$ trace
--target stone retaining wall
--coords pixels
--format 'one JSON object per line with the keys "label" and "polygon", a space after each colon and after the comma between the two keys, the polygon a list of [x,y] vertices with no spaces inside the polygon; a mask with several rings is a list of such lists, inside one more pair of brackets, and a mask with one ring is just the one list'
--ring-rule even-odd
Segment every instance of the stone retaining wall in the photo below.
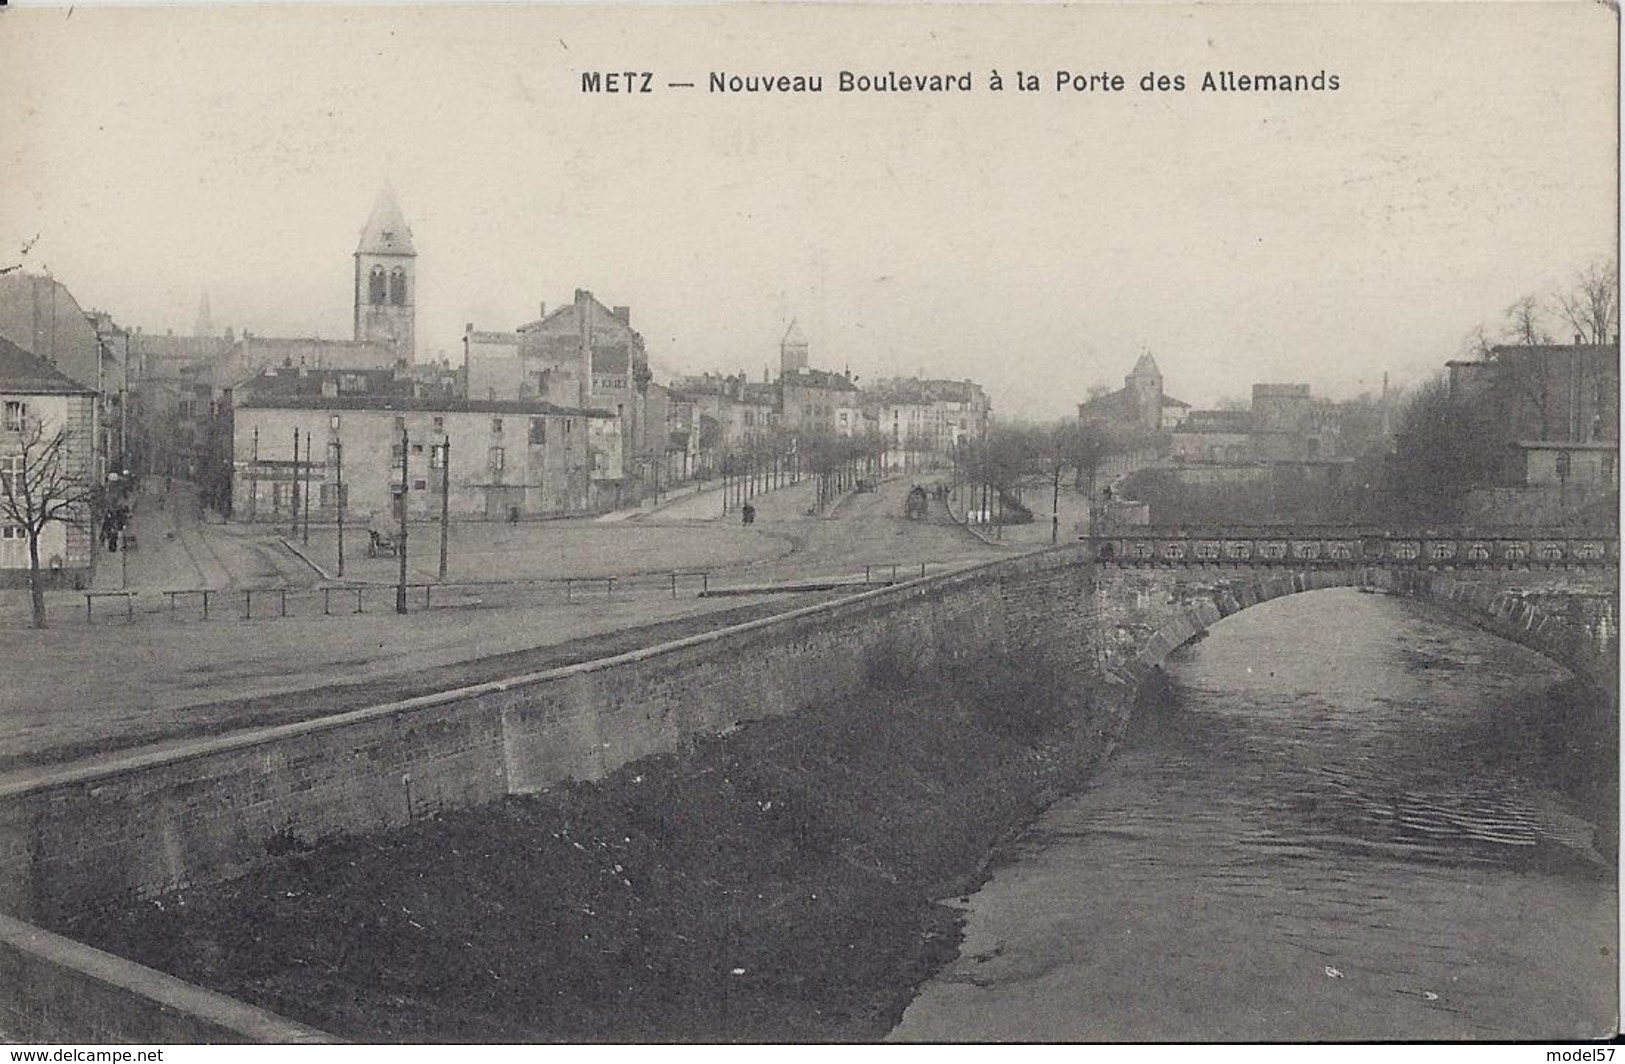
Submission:
{"label": "stone retaining wall", "polygon": [[71,766],[28,783],[0,787],[0,910],[29,920],[50,918],[234,876],[282,852],[314,845],[325,837],[390,829],[440,809],[465,808],[573,778],[595,779],[626,762],[756,718],[785,713],[859,687],[869,651],[894,642],[925,656],[1005,646],[1011,632],[1026,646],[1048,639],[1074,658],[1083,640],[1082,618],[1068,615],[1084,601],[1077,559],[1051,553],[899,585],[611,658],[303,722],[204,740],[158,754],[135,753],[92,766]]}

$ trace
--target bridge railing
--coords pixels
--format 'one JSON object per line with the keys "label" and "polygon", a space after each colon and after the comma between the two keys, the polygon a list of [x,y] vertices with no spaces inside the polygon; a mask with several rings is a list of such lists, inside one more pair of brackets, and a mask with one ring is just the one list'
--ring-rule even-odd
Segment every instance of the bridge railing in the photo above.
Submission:
{"label": "bridge railing", "polygon": [[1100,563],[1127,565],[1223,565],[1321,567],[1372,564],[1421,568],[1520,568],[1536,566],[1619,566],[1619,539],[1593,536],[1481,536],[1433,533],[1395,533],[1366,530],[1341,530],[1329,536],[1307,529],[1261,535],[1230,529],[1161,531],[1147,529],[1087,537],[1093,558]]}

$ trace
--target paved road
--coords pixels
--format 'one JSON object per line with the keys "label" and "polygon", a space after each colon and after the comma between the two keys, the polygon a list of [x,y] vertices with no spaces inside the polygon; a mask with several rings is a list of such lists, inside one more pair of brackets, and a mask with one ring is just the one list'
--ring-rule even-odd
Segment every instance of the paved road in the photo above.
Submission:
{"label": "paved road", "polygon": [[[322,616],[319,591],[297,595],[289,618],[238,620],[241,596],[226,597],[208,622],[181,611],[140,614],[132,625],[110,618],[91,627],[84,624],[82,598],[56,596],[53,628],[34,632],[17,620],[8,626],[8,683],[0,686],[0,748],[14,761],[42,762],[99,749],[120,749],[147,738],[219,730],[223,703],[397,677],[607,634],[657,620],[698,617],[757,601],[792,609],[806,597],[698,599],[686,585],[680,598],[651,588],[561,603],[555,590],[542,605],[526,601],[510,588],[467,591],[450,606],[398,615],[375,598],[364,615]],[[911,482],[899,480],[845,499],[826,517],[807,514],[816,490],[810,482],[759,497],[757,524],[748,530],[728,519],[703,522],[652,514],[633,521],[460,526],[490,559],[524,553],[543,575],[642,572],[705,563],[716,570],[712,586],[753,586],[861,576],[865,564],[914,572],[923,561],[938,568],[1005,556],[1010,550],[988,545],[952,523],[939,502],[927,521],[906,521],[900,514]],[[313,588],[320,576],[264,531],[206,523],[188,487],[177,484],[159,507],[156,495],[140,500],[133,525],[142,545],[126,559],[128,586],[148,590],[142,608],[158,609],[164,601],[152,588],[289,586]],[[25,609],[21,592],[10,592],[19,619]]]}

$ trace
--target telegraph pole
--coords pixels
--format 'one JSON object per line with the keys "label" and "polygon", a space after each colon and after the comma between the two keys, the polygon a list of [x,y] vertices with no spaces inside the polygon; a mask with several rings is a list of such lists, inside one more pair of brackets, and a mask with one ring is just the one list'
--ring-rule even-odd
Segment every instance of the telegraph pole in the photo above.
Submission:
{"label": "telegraph pole", "polygon": [[1058,516],[1060,478],[1061,468],[1058,456],[1053,471],[1052,520],[1052,534],[1051,541],[1053,546],[1058,543],[1058,536],[1059,514]]}
{"label": "telegraph pole", "polygon": [[409,438],[407,430],[403,427],[401,438],[401,486],[399,496],[400,509],[399,514],[399,542],[398,546],[399,566],[399,577],[396,600],[396,613],[401,614],[407,613],[407,541],[408,537],[407,508],[409,481],[408,457],[409,453]]}
{"label": "telegraph pole", "polygon": [[342,578],[344,574],[344,530],[345,502],[342,475],[342,441],[335,438],[333,446],[336,470],[336,486],[337,546],[337,575]]}
{"label": "telegraph pole", "polygon": [[250,482],[249,521],[254,521],[257,515],[258,452],[259,448],[259,427],[255,426],[253,434],[253,441],[251,455]]}
{"label": "telegraph pole", "polygon": [[449,519],[449,438],[440,444],[442,477],[442,490],[439,562],[438,571],[438,580],[445,581],[447,574]]}
{"label": "telegraph pole", "polygon": [[293,454],[291,495],[292,507],[292,524],[290,530],[290,535],[297,534],[299,522],[300,487],[298,462],[299,456],[299,450],[300,430],[296,428],[293,434]]}
{"label": "telegraph pole", "polygon": [[305,438],[304,493],[304,505],[302,535],[302,544],[309,546],[309,529],[311,505],[311,476],[313,461],[311,450],[313,439],[313,433],[307,432]]}

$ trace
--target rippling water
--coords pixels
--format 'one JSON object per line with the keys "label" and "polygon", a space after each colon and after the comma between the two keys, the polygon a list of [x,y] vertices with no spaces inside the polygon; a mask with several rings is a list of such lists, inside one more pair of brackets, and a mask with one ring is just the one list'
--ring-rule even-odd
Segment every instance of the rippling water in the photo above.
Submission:
{"label": "rippling water", "polygon": [[1615,846],[1607,839],[1616,763],[1595,721],[1545,697],[1566,674],[1531,652],[1450,623],[1413,602],[1345,590],[1283,598],[1232,617],[1169,666],[1174,697],[1142,714],[1134,735],[1086,792],[1049,810],[980,892],[967,900],[966,940],[958,960],[921,991],[893,1037],[932,1040],[1160,1040],[1549,1039],[1604,1036],[1617,1028]]}

